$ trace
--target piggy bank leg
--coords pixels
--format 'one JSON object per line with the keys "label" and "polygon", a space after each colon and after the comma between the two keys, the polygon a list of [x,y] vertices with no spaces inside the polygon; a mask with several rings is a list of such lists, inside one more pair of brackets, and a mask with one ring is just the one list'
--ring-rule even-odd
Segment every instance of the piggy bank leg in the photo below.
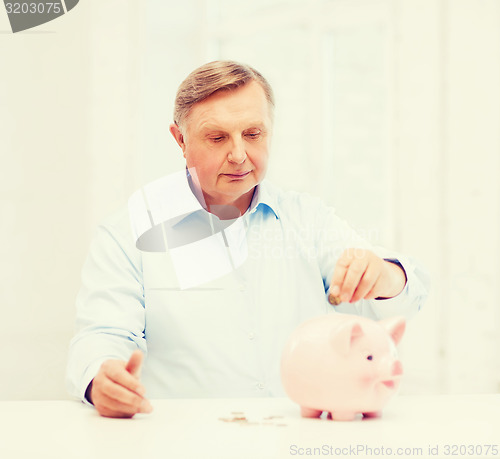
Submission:
{"label": "piggy bank leg", "polygon": [[366,418],[379,418],[382,416],[382,412],[381,411],[377,411],[375,412],[367,412],[363,413],[363,417]]}
{"label": "piggy bank leg", "polygon": [[332,420],[337,421],[351,421],[355,420],[356,416],[355,412],[334,411],[330,412]]}
{"label": "piggy bank leg", "polygon": [[322,412],[322,411],[305,407],[301,406],[301,416],[304,417],[313,418],[317,418],[321,416]]}

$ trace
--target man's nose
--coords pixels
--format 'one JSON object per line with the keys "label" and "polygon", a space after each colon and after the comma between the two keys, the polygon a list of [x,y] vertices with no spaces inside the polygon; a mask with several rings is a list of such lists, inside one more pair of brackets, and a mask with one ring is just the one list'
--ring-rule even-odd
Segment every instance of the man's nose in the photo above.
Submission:
{"label": "man's nose", "polygon": [[242,141],[235,141],[232,146],[231,149],[228,154],[228,161],[234,163],[238,164],[242,164],[246,159],[247,156],[244,144]]}

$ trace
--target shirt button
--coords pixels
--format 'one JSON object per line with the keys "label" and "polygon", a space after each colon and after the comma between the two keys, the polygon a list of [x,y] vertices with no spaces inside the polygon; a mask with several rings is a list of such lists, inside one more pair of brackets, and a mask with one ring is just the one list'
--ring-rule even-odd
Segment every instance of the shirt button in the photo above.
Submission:
{"label": "shirt button", "polygon": [[263,390],[265,386],[263,383],[258,383],[257,385],[258,389]]}
{"label": "shirt button", "polygon": [[248,337],[250,340],[254,340],[255,338],[255,333],[252,332],[248,334]]}

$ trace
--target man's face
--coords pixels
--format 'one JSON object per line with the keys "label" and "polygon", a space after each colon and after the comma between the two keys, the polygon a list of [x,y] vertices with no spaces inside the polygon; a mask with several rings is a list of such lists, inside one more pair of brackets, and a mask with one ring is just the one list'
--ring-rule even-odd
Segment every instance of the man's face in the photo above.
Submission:
{"label": "man's face", "polygon": [[253,81],[235,90],[229,91],[223,90],[214,94],[205,100],[193,106],[183,125],[182,134],[175,124],[170,129],[182,149],[188,168],[195,168],[207,205],[235,205],[243,214],[250,203],[254,188],[264,177],[267,168],[272,125],[269,105],[262,87],[257,82]]}

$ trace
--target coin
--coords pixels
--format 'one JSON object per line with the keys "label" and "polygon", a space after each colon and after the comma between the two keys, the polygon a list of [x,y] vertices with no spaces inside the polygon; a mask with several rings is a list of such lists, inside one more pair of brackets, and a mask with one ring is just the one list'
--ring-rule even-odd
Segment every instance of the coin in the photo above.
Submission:
{"label": "coin", "polygon": [[333,294],[329,294],[328,299],[330,304],[334,305],[335,306],[340,304],[341,302],[340,297],[338,296],[334,296]]}

